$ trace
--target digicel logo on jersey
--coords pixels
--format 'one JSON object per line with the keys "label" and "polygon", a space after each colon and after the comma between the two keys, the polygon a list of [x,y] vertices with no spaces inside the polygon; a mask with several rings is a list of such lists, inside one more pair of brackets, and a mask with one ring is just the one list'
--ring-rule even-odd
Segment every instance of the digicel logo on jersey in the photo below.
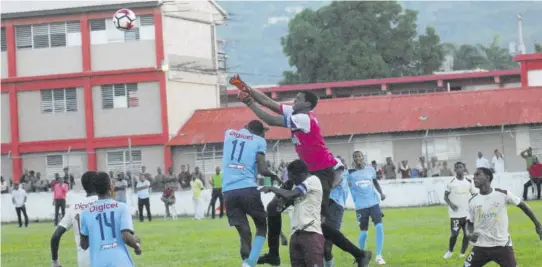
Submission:
{"label": "digicel logo on jersey", "polygon": [[75,204],[75,210],[82,210],[87,208],[91,205],[95,203],[93,202],[89,202],[91,203],[83,203]]}
{"label": "digicel logo on jersey", "polygon": [[230,135],[236,137],[236,138],[240,138],[248,140],[253,140],[253,136],[250,136],[239,133],[239,132],[232,131],[231,130]]}
{"label": "digicel logo on jersey", "polygon": [[104,210],[116,208],[118,207],[118,203],[103,203],[105,204],[98,205],[94,205],[90,207],[90,212],[96,212],[94,211],[100,212],[104,211]]}

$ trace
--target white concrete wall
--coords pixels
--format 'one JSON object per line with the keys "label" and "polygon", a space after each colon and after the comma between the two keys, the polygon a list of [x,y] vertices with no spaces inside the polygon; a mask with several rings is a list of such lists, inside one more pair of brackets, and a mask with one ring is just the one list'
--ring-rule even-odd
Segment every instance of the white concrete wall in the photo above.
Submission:
{"label": "white concrete wall", "polygon": [[[441,204],[444,203],[443,195],[446,184],[454,177],[440,177],[438,178],[384,180],[380,182],[383,191],[387,199],[380,204],[384,207],[402,207],[425,206],[429,204],[428,192],[435,191]],[[33,193],[28,195],[27,208],[27,212],[30,220],[52,220],[54,213],[54,207],[51,205],[52,201],[52,193],[47,192],[43,193]],[[522,196],[523,184],[528,180],[528,176],[526,172],[517,172],[513,173],[506,173],[496,176],[493,181],[493,187],[505,189],[518,196]],[[193,210],[190,190],[181,192],[176,192],[176,210],[179,215],[193,215]],[[15,222],[17,219],[14,206],[12,204],[10,194],[3,194],[1,197],[1,222]],[[160,199],[162,193],[153,193],[150,198],[152,216],[163,216],[165,213],[165,208]],[[76,203],[84,197],[84,192],[69,191],[67,198],[67,203],[70,204]],[[137,208],[137,199],[129,191],[127,196],[132,196],[128,201],[132,208],[134,215]],[[204,205],[207,208],[211,195],[211,189],[207,189],[203,191]],[[272,199],[273,193],[262,194],[262,200],[265,205]],[[353,205],[350,195],[347,204],[347,208],[352,209]]]}

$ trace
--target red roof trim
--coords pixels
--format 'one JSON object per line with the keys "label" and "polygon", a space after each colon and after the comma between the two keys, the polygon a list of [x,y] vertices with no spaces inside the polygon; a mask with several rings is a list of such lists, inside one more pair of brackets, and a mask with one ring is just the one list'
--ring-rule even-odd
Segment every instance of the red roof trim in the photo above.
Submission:
{"label": "red roof trim", "polygon": [[[475,72],[464,73],[442,74],[419,76],[400,77],[376,79],[345,81],[320,83],[288,85],[266,88],[259,88],[258,90],[265,92],[273,92],[296,91],[332,88],[345,87],[366,86],[386,84],[398,84],[422,82],[444,80],[454,80],[463,79],[482,78],[500,76],[514,76],[522,74],[519,68],[513,70],[501,70],[497,71]],[[237,94],[237,89],[228,90],[229,95]]]}
{"label": "red roof trim", "polygon": [[[542,87],[532,88],[501,89],[477,91],[467,91],[413,95],[399,95],[334,99],[322,100],[315,111],[322,126],[324,136],[342,136],[354,134],[373,134],[387,132],[408,132],[424,130],[451,129],[537,123],[542,123],[542,106],[538,103],[542,96]],[[197,110],[193,115],[170,141],[169,146],[193,145],[207,143],[221,143],[225,129],[240,128],[249,120],[257,117],[245,106],[237,107]],[[287,129],[274,127],[268,132],[266,137],[270,140],[288,139],[290,135]],[[420,116],[426,116],[430,119],[424,121],[420,120]],[[378,116],[378,123],[374,120]]]}
{"label": "red roof trim", "polygon": [[514,58],[515,61],[529,61],[538,60],[542,60],[542,53],[534,53],[532,54],[524,54],[516,55]]}

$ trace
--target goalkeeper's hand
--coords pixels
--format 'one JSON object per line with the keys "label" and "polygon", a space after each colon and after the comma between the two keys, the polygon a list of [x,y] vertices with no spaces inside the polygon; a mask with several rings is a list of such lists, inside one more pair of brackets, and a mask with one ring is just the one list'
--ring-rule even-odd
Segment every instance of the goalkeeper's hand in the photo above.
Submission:
{"label": "goalkeeper's hand", "polygon": [[234,75],[229,81],[230,84],[233,85],[239,89],[239,90],[247,93],[250,94],[250,89],[247,84],[243,81],[241,79],[239,75],[240,74],[234,74]]}
{"label": "goalkeeper's hand", "polygon": [[52,265],[50,266],[55,267],[62,267],[62,266],[59,262],[58,260],[54,260],[53,262],[52,260]]}
{"label": "goalkeeper's hand", "polygon": [[238,94],[238,99],[242,102],[248,106],[249,106],[254,103],[254,99],[251,97],[249,93],[243,91],[239,91]]}

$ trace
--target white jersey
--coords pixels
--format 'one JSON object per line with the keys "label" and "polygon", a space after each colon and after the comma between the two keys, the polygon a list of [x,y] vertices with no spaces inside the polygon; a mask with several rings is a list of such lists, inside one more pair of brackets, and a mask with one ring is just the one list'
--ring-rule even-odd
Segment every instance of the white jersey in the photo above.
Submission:
{"label": "white jersey", "polygon": [[521,202],[520,198],[505,190],[495,188],[490,194],[485,195],[477,194],[469,201],[469,213],[468,220],[474,224],[474,232],[479,234],[478,240],[473,246],[481,247],[512,246],[512,242],[508,230],[507,204],[512,204],[517,206]]}
{"label": "white jersey", "polygon": [[66,215],[58,224],[68,230],[73,226],[73,230],[77,249],[78,267],[90,267],[90,260],[89,249],[85,250],[81,249],[80,244],[80,219],[79,217],[83,210],[89,206],[97,200],[98,200],[98,196],[91,196],[86,198],[79,203],[72,204]]}
{"label": "white jersey", "polygon": [[314,232],[322,234],[321,225],[321,207],[323,195],[323,190],[319,178],[313,175],[309,177],[302,183],[294,188],[293,190],[299,190],[304,195],[294,199],[294,209],[292,217],[292,229],[291,233],[292,235],[298,230],[309,232]]}
{"label": "white jersey", "polygon": [[469,200],[472,196],[477,191],[474,185],[470,179],[464,177],[463,179],[453,178],[446,186],[445,192],[449,192],[448,199],[449,197],[450,202],[458,207],[458,211],[454,211],[448,206],[450,218],[464,218],[468,216],[468,208]]}

